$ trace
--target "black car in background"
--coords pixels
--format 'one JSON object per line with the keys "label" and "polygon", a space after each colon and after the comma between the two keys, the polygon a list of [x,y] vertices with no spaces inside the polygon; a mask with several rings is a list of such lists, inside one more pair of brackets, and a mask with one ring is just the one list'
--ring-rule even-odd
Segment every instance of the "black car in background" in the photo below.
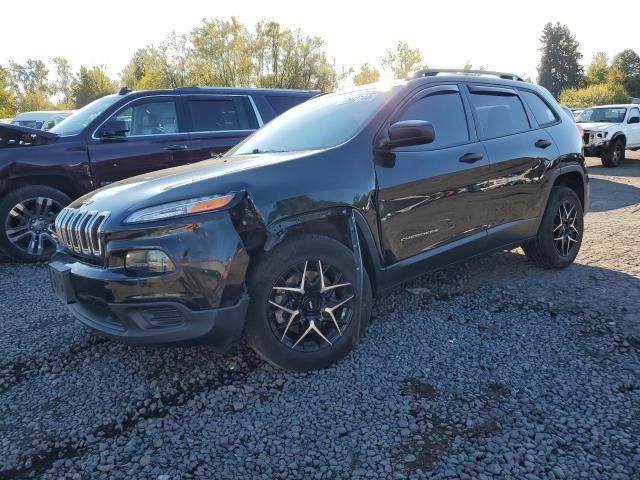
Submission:
{"label": "black car in background", "polygon": [[422,273],[493,251],[520,247],[538,266],[561,269],[573,263],[583,239],[583,215],[589,204],[588,178],[582,153],[582,140],[574,123],[545,89],[525,82],[513,75],[469,70],[463,75],[439,75],[449,71],[423,70],[407,81],[391,85],[370,85],[313,99],[278,117],[220,158],[125,180],[82,197],[60,213],[55,225],[62,245],[50,267],[55,290],[79,321],[108,337],[132,343],[164,343],[204,338],[222,350],[244,335],[253,349],[276,366],[297,370],[321,368],[342,358],[358,343],[369,322],[372,295]]}
{"label": "black car in background", "polygon": [[103,97],[82,108],[47,132],[13,125],[0,124],[0,252],[19,261],[40,261],[48,259],[55,249],[53,226],[56,215],[73,199],[104,185],[143,173],[196,162],[222,154],[267,122],[288,109],[320,93],[315,91],[268,89],[207,88],[194,87],[171,90],[139,91],[131,92],[124,88],[117,94]]}

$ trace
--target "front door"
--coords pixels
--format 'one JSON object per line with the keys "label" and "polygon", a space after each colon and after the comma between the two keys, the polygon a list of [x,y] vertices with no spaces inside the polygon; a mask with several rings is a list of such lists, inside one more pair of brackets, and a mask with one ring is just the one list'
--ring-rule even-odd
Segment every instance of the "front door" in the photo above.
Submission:
{"label": "front door", "polygon": [[627,144],[636,146],[640,145],[640,124],[636,121],[633,123],[629,123],[632,118],[640,118],[640,108],[634,107],[630,109],[628,116],[626,128],[627,134]]}
{"label": "front door", "polygon": [[[446,264],[446,256],[434,254],[462,247],[470,254],[482,250],[486,234],[487,210],[485,195],[479,187],[488,173],[489,163],[485,150],[468,125],[468,114],[457,85],[442,85],[424,89],[412,98],[388,124],[404,120],[426,120],[433,124],[436,138],[430,144],[381,150],[376,153],[376,172],[378,183],[378,208],[387,264],[431,258],[440,258]],[[457,255],[465,254],[458,250]]]}
{"label": "front door", "polygon": [[92,172],[97,186],[102,186],[123,179],[148,172],[190,163],[191,155],[188,134],[182,126],[179,97],[167,96],[157,96],[136,100],[124,106],[110,118],[125,121],[130,128],[122,137],[110,138],[101,138],[99,127],[89,141],[89,153]]}

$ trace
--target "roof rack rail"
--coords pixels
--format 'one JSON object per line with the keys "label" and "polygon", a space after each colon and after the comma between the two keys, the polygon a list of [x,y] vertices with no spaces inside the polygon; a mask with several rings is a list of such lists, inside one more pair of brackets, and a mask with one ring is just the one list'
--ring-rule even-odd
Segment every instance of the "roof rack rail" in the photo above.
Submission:
{"label": "roof rack rail", "polygon": [[435,76],[441,73],[466,74],[477,75],[484,75],[495,76],[503,79],[521,81],[525,81],[519,76],[514,74],[502,72],[483,70],[457,69],[437,69],[425,69],[417,71],[411,74],[410,78],[415,78]]}

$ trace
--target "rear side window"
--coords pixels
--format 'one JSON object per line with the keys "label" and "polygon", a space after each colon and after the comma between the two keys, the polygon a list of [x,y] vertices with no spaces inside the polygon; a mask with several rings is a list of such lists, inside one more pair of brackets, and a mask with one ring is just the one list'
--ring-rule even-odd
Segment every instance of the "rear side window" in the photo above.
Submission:
{"label": "rear side window", "polygon": [[243,97],[211,97],[209,98],[187,98],[187,110],[190,117],[193,132],[207,132],[241,130],[257,129],[257,121],[254,113],[250,108],[248,100]]}
{"label": "rear side window", "polygon": [[478,122],[479,134],[485,138],[490,138],[508,135],[528,130],[530,127],[524,108],[518,96],[514,95],[504,95],[471,93],[470,97]]}
{"label": "rear side window", "polygon": [[429,146],[429,148],[440,148],[463,143],[469,140],[466,118],[460,94],[456,93],[433,94],[419,99],[410,104],[407,108],[396,121],[409,120],[424,120],[432,123],[435,131],[435,140]]}
{"label": "rear side window", "polygon": [[308,99],[305,97],[294,96],[276,95],[268,96],[264,97],[278,115],[279,115],[303,102]]}
{"label": "rear side window", "polygon": [[558,119],[555,114],[545,101],[540,98],[537,94],[527,91],[521,91],[520,93],[531,110],[536,120],[540,126],[543,126],[554,122]]}

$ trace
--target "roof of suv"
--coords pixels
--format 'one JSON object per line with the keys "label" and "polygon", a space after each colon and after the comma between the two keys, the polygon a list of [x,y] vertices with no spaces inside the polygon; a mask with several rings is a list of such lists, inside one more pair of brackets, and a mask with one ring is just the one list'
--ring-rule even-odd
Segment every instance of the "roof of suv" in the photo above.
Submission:
{"label": "roof of suv", "polygon": [[195,87],[182,87],[174,89],[137,90],[129,91],[126,87],[120,90],[119,94],[124,96],[146,94],[175,94],[198,93],[206,94],[223,93],[230,94],[234,93],[239,94],[246,94],[251,93],[277,95],[310,96],[321,94],[322,92],[318,90],[284,89],[276,88],[255,88],[233,87],[203,87],[197,86]]}

